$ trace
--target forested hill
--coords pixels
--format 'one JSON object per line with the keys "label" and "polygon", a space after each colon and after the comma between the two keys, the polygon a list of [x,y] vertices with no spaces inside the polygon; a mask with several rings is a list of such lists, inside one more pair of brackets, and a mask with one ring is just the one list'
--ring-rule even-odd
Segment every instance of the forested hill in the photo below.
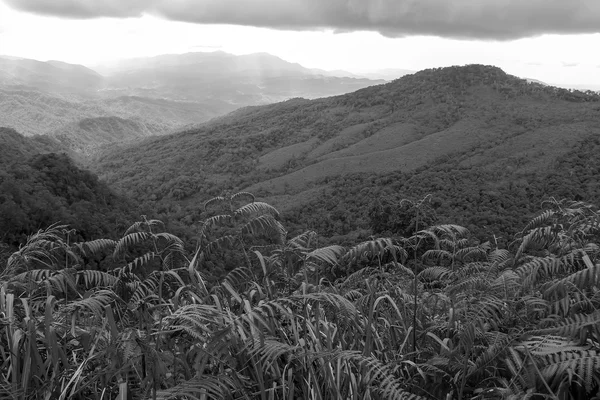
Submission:
{"label": "forested hill", "polygon": [[117,195],[105,184],[99,181],[95,175],[76,166],[66,153],[62,152],[59,144],[51,138],[39,136],[29,138],[22,136],[12,129],[0,128],[0,242],[15,247],[24,242],[26,236],[52,224],[66,224],[77,231],[77,236],[72,236],[72,240],[87,240],[103,237],[114,237],[121,234],[128,223],[140,217],[130,202]]}
{"label": "forested hill", "polygon": [[25,137],[21,135],[13,129],[0,127],[0,165],[4,166],[9,163],[28,158],[36,154],[41,153],[58,152],[63,151],[62,145],[57,141],[51,137],[40,135],[29,137]]}
{"label": "forested hill", "polygon": [[[524,221],[545,197],[562,195],[583,177],[598,169],[598,157],[589,158],[583,166],[578,163],[579,155],[596,147],[600,125],[600,97],[597,93],[565,90],[519,79],[491,66],[472,65],[421,71],[387,84],[369,87],[346,95],[314,100],[295,99],[269,106],[245,108],[200,128],[149,140],[124,149],[112,149],[99,156],[94,167],[99,174],[121,190],[159,206],[158,211],[176,216],[191,224],[200,219],[199,202],[227,190],[248,190],[280,208],[291,218],[287,225],[300,222],[328,235],[343,234],[369,228],[369,211],[377,199],[418,197],[430,193],[438,219],[468,225],[485,226],[489,233],[504,234],[503,226],[519,226],[514,220]],[[577,195],[586,201],[600,193],[598,187],[590,182],[577,187]]]}

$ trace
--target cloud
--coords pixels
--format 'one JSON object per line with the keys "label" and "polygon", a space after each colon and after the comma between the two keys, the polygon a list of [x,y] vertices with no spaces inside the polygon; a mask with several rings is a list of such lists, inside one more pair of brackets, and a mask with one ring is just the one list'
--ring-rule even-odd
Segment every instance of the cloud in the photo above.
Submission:
{"label": "cloud", "polygon": [[201,50],[219,50],[223,49],[223,46],[219,45],[201,45],[203,44],[199,45],[190,46],[190,49],[196,50],[200,49]]}
{"label": "cloud", "polygon": [[428,35],[464,39],[508,40],[550,34],[600,33],[600,1],[596,0],[384,0],[102,0],[4,0],[12,7],[33,13],[71,18],[118,17],[133,17],[146,13],[160,16],[172,20],[204,24],[231,24],[294,30],[330,29],[340,32],[361,30],[376,31],[388,37],[398,37],[414,35]]}
{"label": "cloud", "polygon": [[19,10],[41,15],[45,15],[77,19],[87,19],[103,17],[134,17],[141,16],[144,12],[148,10],[148,6],[153,6],[154,1],[138,0],[75,0],[5,0],[5,3],[14,8]]}

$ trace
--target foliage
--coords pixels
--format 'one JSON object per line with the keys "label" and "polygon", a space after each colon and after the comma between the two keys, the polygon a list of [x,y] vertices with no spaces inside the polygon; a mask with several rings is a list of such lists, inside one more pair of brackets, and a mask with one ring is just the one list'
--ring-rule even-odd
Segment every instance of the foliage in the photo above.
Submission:
{"label": "foliage", "polygon": [[[600,394],[600,272],[598,237],[600,218],[595,207],[584,203],[553,200],[517,234],[508,249],[476,240],[466,228],[450,224],[421,227],[409,237],[371,239],[351,246],[317,246],[318,238],[311,230],[290,239],[276,218],[279,211],[247,194],[237,193],[208,201],[205,208],[221,212],[205,220],[196,252],[188,253],[181,239],[164,231],[161,221],[144,218],[128,227],[119,240],[70,241],[67,227],[55,225],[31,235],[18,251],[9,256],[0,279],[0,392],[4,398],[21,399],[63,398],[248,399],[332,398],[413,399],[489,399],[522,398],[591,399]],[[206,281],[207,254],[224,255],[227,251],[217,249],[224,243],[245,254],[227,275],[213,283]],[[96,254],[111,258],[101,271],[88,261]],[[224,227],[231,241],[218,241],[218,227]],[[248,240],[262,241],[253,246]]]}
{"label": "foliage", "polygon": [[0,216],[0,241],[14,247],[42,227],[57,222],[68,225],[75,230],[70,240],[88,240],[109,236],[116,237],[129,221],[133,220],[133,202],[115,194],[105,183],[99,181],[97,176],[88,171],[80,169],[66,154],[47,153],[55,149],[54,145],[23,137],[11,130],[0,128],[0,143],[4,138],[6,146],[0,146]]}

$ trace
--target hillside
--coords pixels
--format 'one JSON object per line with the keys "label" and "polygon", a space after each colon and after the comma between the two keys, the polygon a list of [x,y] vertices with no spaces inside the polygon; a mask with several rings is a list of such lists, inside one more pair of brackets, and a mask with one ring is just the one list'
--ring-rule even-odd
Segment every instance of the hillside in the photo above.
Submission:
{"label": "hillside", "polygon": [[[202,104],[195,102],[186,102],[135,96],[99,97],[95,99],[85,98],[73,94],[49,93],[37,90],[11,87],[0,87],[0,126],[10,127],[27,136],[52,133],[61,129],[72,130],[69,126],[86,119],[115,117],[130,120],[147,127],[142,130],[157,133],[166,133],[186,125],[201,123],[221,114],[235,109],[234,106],[215,101]],[[101,129],[110,129],[108,126]]]}
{"label": "hillside", "polygon": [[42,153],[59,152],[64,150],[61,144],[55,139],[45,136],[40,135],[31,137],[24,137],[14,130],[5,128],[0,128],[0,165],[5,166],[10,163],[32,157],[34,155]]}
{"label": "hillside", "polygon": [[138,217],[139,210],[135,211],[131,202],[116,194],[93,174],[77,167],[67,154],[61,152],[61,145],[51,138],[43,136],[28,138],[21,135],[12,129],[0,128],[0,242],[16,247],[29,235],[52,224],[67,224],[78,231],[77,236],[72,236],[72,240],[91,239],[120,234],[130,221]]}
{"label": "hillside", "polygon": [[29,87],[44,91],[62,93],[77,93],[81,94],[92,93],[102,87],[104,83],[104,78],[96,72],[84,66],[65,63],[60,61],[51,61],[45,62],[29,59],[0,57],[0,85],[22,86]]}
{"label": "hillside", "polygon": [[384,81],[355,78],[328,76],[264,53],[237,56],[221,52],[166,55],[150,58],[127,60],[116,66],[103,69],[104,76],[86,67],[57,61],[42,61],[13,58],[0,58],[0,126],[13,128],[25,135],[48,134],[58,138],[73,150],[87,153],[99,146],[173,132],[187,126],[195,126],[244,106],[269,104],[295,97],[315,98],[349,92]]}
{"label": "hillside", "polygon": [[[227,190],[248,190],[266,199],[299,220],[314,218],[313,225],[328,234],[344,234],[368,226],[367,209],[376,197],[392,195],[411,198],[430,192],[437,198],[440,218],[479,218],[487,212],[499,215],[488,224],[495,230],[503,218],[521,213],[521,219],[529,217],[530,208],[505,210],[494,200],[505,195],[507,190],[526,190],[538,196],[519,200],[536,208],[544,198],[564,192],[563,188],[542,188],[549,183],[538,179],[554,173],[562,173],[561,163],[570,163],[583,144],[593,140],[600,128],[600,98],[597,94],[570,91],[528,82],[506,74],[498,68],[476,65],[423,71],[384,85],[370,87],[347,95],[315,100],[295,99],[269,106],[242,109],[200,128],[154,139],[122,150],[108,150],[97,158],[94,170],[117,187],[138,198],[160,203],[164,211],[177,204],[197,219],[199,202]],[[481,205],[480,215],[463,215],[449,194],[455,192],[471,197],[488,196],[494,201]],[[594,189],[585,193],[586,198],[595,193]],[[339,198],[340,192],[350,196]],[[591,159],[589,168],[596,168]]]}

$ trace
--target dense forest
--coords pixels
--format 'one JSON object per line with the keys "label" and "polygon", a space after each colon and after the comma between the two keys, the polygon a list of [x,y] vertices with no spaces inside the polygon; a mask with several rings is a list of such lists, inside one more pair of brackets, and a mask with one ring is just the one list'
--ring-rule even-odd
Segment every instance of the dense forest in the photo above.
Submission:
{"label": "dense forest", "polygon": [[[118,239],[69,240],[68,227],[55,225],[32,234],[18,250],[4,258],[0,278],[0,397],[10,399],[367,399],[597,399],[600,395],[600,215],[596,207],[582,202],[550,200],[505,246],[479,240],[464,226],[448,224],[428,225],[430,196],[401,203],[413,216],[407,235],[372,238],[350,246],[324,245],[313,230],[289,237],[275,208],[246,192],[210,199],[202,208],[207,213],[191,252],[180,238],[166,231],[161,221],[145,217],[129,226]],[[229,272],[218,277],[211,273],[218,264]]]}
{"label": "dense forest", "polygon": [[0,128],[0,242],[10,247],[16,247],[25,242],[28,235],[55,223],[68,224],[73,231],[72,240],[89,240],[100,237],[115,236],[141,215],[141,210],[134,206],[134,202],[116,194],[93,173],[79,168],[67,153],[60,152],[61,146],[51,138],[40,136],[27,139],[11,129]]}

